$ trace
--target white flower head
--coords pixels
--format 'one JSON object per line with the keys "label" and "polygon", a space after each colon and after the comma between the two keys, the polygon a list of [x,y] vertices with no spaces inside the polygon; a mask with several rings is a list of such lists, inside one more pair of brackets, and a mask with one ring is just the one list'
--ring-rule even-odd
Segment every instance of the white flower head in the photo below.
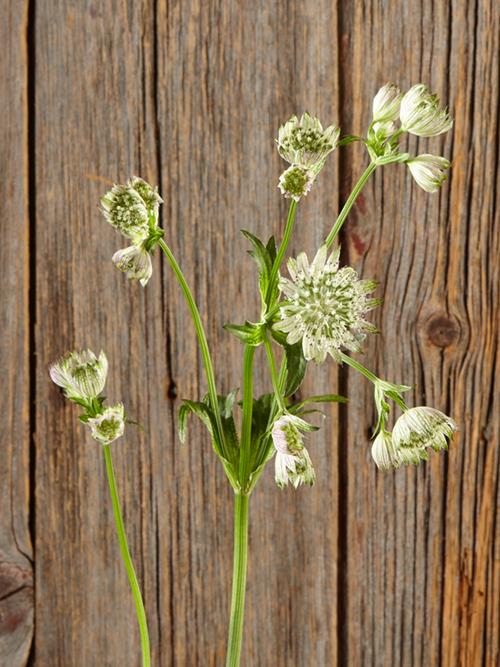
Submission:
{"label": "white flower head", "polygon": [[318,118],[312,116],[306,112],[299,120],[294,114],[279,130],[277,142],[278,150],[281,157],[291,164],[299,166],[305,169],[316,167],[319,172],[328,154],[336,148],[340,130],[337,126],[331,125],[324,130]]}
{"label": "white flower head", "polygon": [[450,168],[450,163],[446,158],[430,154],[423,154],[411,159],[406,162],[412,175],[419,186],[427,192],[432,193],[436,192],[447,178],[446,170]]}
{"label": "white flower head", "polygon": [[92,436],[95,440],[103,445],[108,445],[115,440],[123,435],[125,427],[125,416],[123,404],[119,403],[113,406],[105,408],[102,413],[93,418],[89,418],[87,423],[90,427]]}
{"label": "white flower head", "polygon": [[146,285],[152,274],[152,261],[149,253],[144,247],[142,243],[135,244],[126,248],[119,250],[113,255],[112,260],[116,267],[127,275],[130,280],[138,280],[142,286]]}
{"label": "white flower head", "polygon": [[275,469],[275,481],[280,488],[284,488],[290,483],[296,488],[302,484],[313,485],[315,481],[315,472],[309,454],[303,444],[302,430],[311,430],[311,426],[298,417],[288,414],[281,417],[274,422],[272,430],[272,440],[276,450]]}
{"label": "white flower head", "polygon": [[453,122],[447,110],[441,108],[439,99],[437,95],[431,93],[424,84],[416,84],[403,96],[400,109],[400,118],[402,126],[402,130],[418,136],[427,137],[436,136],[449,130],[452,126]]}
{"label": "white flower head", "polygon": [[160,204],[164,202],[158,193],[158,187],[153,187],[144,180],[137,176],[133,176],[128,181],[127,185],[135,190],[142,198],[149,212],[157,214]]}
{"label": "white flower head", "polygon": [[393,444],[391,434],[383,429],[382,429],[376,437],[373,443],[371,451],[372,458],[379,469],[386,470],[399,467],[401,462],[398,457]]}
{"label": "white flower head", "polygon": [[62,388],[69,399],[90,400],[97,397],[104,390],[108,368],[108,362],[105,354],[101,351],[98,359],[91,350],[85,350],[81,352],[71,352],[55,363],[50,366],[49,373],[53,382]]}
{"label": "white flower head", "polygon": [[149,233],[149,215],[147,206],[140,194],[132,187],[128,185],[114,185],[112,189],[101,198],[101,210],[104,217],[111,225],[125,236],[135,241],[139,241],[147,238]]}
{"label": "white flower head", "polygon": [[307,195],[311,188],[315,178],[315,176],[312,171],[296,165],[293,165],[281,174],[278,185],[279,189],[286,198],[291,198],[298,202],[302,197]]}
{"label": "white flower head", "polygon": [[407,409],[395,423],[392,434],[393,444],[400,462],[406,464],[412,463],[417,464],[421,460],[428,460],[428,448],[438,451],[448,448],[448,441],[456,430],[457,426],[453,419],[436,409],[424,406]]}
{"label": "white flower head", "polygon": [[339,249],[335,250],[327,260],[327,248],[323,244],[310,265],[305,253],[301,253],[296,259],[291,258],[288,262],[288,270],[292,280],[281,278],[279,285],[287,300],[280,309],[281,319],[274,328],[287,333],[287,343],[293,344],[301,340],[305,358],[321,363],[329,353],[336,361],[340,361],[339,353],[341,347],[353,351],[359,351],[361,343],[367,333],[376,331],[375,327],[365,319],[366,314],[381,302],[377,299],[369,298],[368,294],[376,288],[377,284],[373,281],[359,279],[356,271],[350,267],[339,268]]}
{"label": "white flower head", "polygon": [[392,83],[387,83],[379,89],[373,101],[373,121],[376,122],[390,123],[396,120],[399,116],[401,101],[403,96],[398,86]]}

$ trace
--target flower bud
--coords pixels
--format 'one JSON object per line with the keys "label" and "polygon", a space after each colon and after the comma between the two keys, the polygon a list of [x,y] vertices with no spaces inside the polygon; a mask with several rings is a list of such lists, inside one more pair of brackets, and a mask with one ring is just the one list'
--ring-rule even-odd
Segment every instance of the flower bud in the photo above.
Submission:
{"label": "flower bud", "polygon": [[98,442],[103,445],[108,445],[115,440],[123,435],[125,427],[125,417],[123,404],[119,403],[114,406],[105,408],[101,414],[87,420],[87,424],[90,426],[92,437]]}
{"label": "flower bud", "polygon": [[375,463],[379,469],[386,470],[390,469],[391,467],[398,468],[400,463],[393,445],[391,434],[383,429],[382,429],[374,440],[371,451],[372,457]]}
{"label": "flower bud", "polygon": [[436,192],[447,178],[446,170],[450,168],[450,163],[446,158],[429,154],[423,154],[411,159],[406,162],[412,175],[419,186],[427,192],[432,193]]}
{"label": "flower bud", "polygon": [[418,136],[429,137],[438,135],[449,130],[452,126],[453,122],[446,109],[441,108],[438,96],[430,93],[426,86],[422,84],[416,84],[402,98],[400,110],[400,118],[403,131],[411,133]]}
{"label": "flower bud", "polygon": [[164,202],[160,196],[159,196],[157,187],[154,188],[140,177],[134,176],[128,180],[127,185],[135,190],[142,198],[148,210],[156,215],[160,204]]}
{"label": "flower bud", "polygon": [[149,252],[145,250],[142,244],[135,244],[126,248],[119,250],[113,255],[112,260],[116,267],[127,275],[130,280],[138,280],[142,286],[146,285],[152,274],[152,262]]}
{"label": "flower bud", "polygon": [[275,469],[275,481],[280,488],[284,488],[290,483],[296,488],[302,484],[313,485],[315,481],[315,472],[309,454],[303,444],[303,438],[299,430],[311,430],[310,425],[294,415],[285,415],[275,421],[272,431],[273,444],[276,450]]}
{"label": "flower bud", "polygon": [[388,83],[379,89],[373,101],[373,121],[376,122],[390,123],[398,118],[399,114],[402,96],[401,91],[397,85],[390,83]]}
{"label": "flower bud", "polygon": [[80,352],[71,352],[50,367],[49,371],[52,381],[63,389],[68,399],[90,401],[98,396],[103,390],[105,385],[108,367],[106,355],[101,351],[98,359],[90,349]]}

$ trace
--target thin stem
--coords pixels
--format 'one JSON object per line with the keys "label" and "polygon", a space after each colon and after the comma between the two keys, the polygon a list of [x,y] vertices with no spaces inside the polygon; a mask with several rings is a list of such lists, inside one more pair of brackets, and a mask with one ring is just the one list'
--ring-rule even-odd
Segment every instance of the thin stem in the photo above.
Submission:
{"label": "thin stem", "polygon": [[365,376],[368,380],[374,384],[379,384],[379,378],[361,364],[351,357],[341,352],[340,351],[340,356],[343,362],[347,363],[350,366]]}
{"label": "thin stem", "polygon": [[228,643],[226,662],[226,667],[239,667],[240,663],[245,599],[247,566],[248,548],[248,513],[249,495],[235,494],[234,499],[234,538],[232,596]]}
{"label": "thin stem", "polygon": [[271,271],[268,290],[266,297],[266,300],[269,305],[272,288],[290,240],[294,224],[295,216],[298,202],[292,200],[290,204],[287,220],[282,241],[278,249],[277,255],[273,264]]}
{"label": "thin stem", "polygon": [[239,476],[241,488],[244,490],[248,481],[249,473],[251,450],[251,434],[253,403],[253,361],[255,348],[249,345],[245,345],[243,363],[243,402],[242,407],[243,413],[242,422],[240,452],[239,469]]}
{"label": "thin stem", "polygon": [[216,420],[223,452],[226,457],[225,439],[217,395],[214,370],[206,336],[199,311],[193,296],[185,278],[173,254],[168,246],[163,239],[159,239],[159,244],[169,263],[180,285],[188,305],[193,321],[198,339],[204,365],[210,401]]}
{"label": "thin stem", "polygon": [[[280,410],[284,412],[286,409],[282,395],[282,390],[280,380],[277,373],[275,360],[273,350],[266,331],[264,335],[264,340],[263,340],[270,370],[274,393],[276,401]],[[281,368],[280,370],[280,377],[281,375]]]}
{"label": "thin stem", "polygon": [[139,627],[141,642],[143,667],[150,667],[151,663],[149,639],[145,610],[138,582],[130,554],[126,537],[117,490],[110,449],[109,445],[103,445],[108,480],[114,515],[116,528],[120,549],[134,600]]}
{"label": "thin stem", "polygon": [[326,246],[330,247],[334,241],[354,203],[366,182],[377,166],[376,162],[371,162],[365,170],[356,184],[344,205],[338,217],[325,241]]}

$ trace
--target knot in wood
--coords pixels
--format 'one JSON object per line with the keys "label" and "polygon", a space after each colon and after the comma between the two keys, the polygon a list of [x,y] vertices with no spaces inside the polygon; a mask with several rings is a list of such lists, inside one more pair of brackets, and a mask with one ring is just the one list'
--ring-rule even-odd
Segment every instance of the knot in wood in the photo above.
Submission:
{"label": "knot in wood", "polygon": [[430,316],[427,321],[425,329],[429,342],[437,347],[446,348],[456,343],[460,337],[461,329],[458,320],[453,316],[442,313],[437,313]]}

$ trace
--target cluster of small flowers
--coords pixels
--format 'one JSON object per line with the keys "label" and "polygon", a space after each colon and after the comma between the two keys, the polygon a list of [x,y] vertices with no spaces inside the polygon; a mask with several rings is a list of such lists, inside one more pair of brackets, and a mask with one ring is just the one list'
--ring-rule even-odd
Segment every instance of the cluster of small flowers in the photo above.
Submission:
{"label": "cluster of small flowers", "polygon": [[132,177],[125,185],[116,185],[101,198],[101,210],[106,220],[126,237],[132,240],[132,245],[118,251],[114,254],[112,259],[113,263],[131,279],[140,281],[142,286],[146,285],[152,274],[152,264],[150,254],[163,235],[163,231],[158,226],[158,219],[159,205],[163,202],[157,191],[140,177]]}
{"label": "cluster of small flowers", "polygon": [[310,116],[306,111],[299,120],[297,116],[293,116],[279,130],[277,142],[278,151],[281,157],[288,162],[291,166],[283,172],[279,180],[278,187],[285,197],[298,201],[309,192],[315,179],[324,165],[326,157],[336,148],[340,130],[337,126],[331,125],[324,130],[318,118]]}
{"label": "cluster of small flowers", "polygon": [[101,351],[98,358],[91,350],[85,350],[81,352],[70,352],[50,367],[49,374],[54,383],[62,388],[66,397],[84,408],[85,412],[79,419],[90,427],[92,438],[103,445],[107,445],[123,435],[125,427],[125,418],[124,407],[121,403],[105,408],[103,404],[104,399],[100,395],[104,389],[108,368],[108,362],[105,354]]}
{"label": "cluster of small flowers", "polygon": [[[373,101],[373,119],[368,134],[368,145],[377,155],[386,151],[395,151],[395,145],[390,139],[406,132],[421,137],[431,137],[439,135],[447,131],[452,127],[453,121],[446,109],[441,108],[440,101],[437,95],[431,93],[424,84],[415,84],[404,95],[396,84],[388,83],[379,90]],[[405,160],[414,179],[421,188],[430,193],[435,193],[447,178],[446,172],[451,165],[446,158],[430,154],[423,154]],[[398,118],[400,122],[399,128],[395,125]]]}

